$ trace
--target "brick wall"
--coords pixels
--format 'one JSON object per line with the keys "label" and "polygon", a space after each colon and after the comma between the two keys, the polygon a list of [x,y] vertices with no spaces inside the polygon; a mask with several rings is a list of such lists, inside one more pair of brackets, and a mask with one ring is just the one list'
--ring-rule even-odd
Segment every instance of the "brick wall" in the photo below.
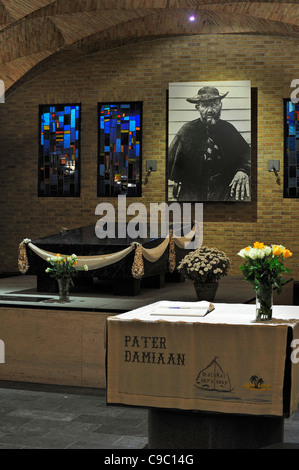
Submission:
{"label": "brick wall", "polygon": [[[283,170],[280,171],[281,185],[277,184],[274,174],[268,172],[268,159],[279,159],[283,168],[283,99],[290,96],[290,82],[299,76],[297,61],[299,47],[297,39],[256,36],[218,35],[201,35],[158,39],[125,46],[109,51],[93,54],[41,74],[12,93],[0,107],[0,169],[1,179],[0,212],[1,216],[0,247],[1,271],[17,271],[17,246],[24,237],[37,238],[59,231],[62,226],[72,228],[95,223],[99,217],[95,215],[95,208],[102,200],[96,197],[97,145],[97,105],[98,101],[143,100],[143,171],[145,175],[145,160],[157,159],[158,171],[151,174],[148,184],[143,186],[142,202],[149,208],[150,202],[163,202],[165,197],[166,117],[166,92],[169,82],[212,80],[251,80],[252,87],[257,90],[257,151],[252,161],[253,177],[253,195],[251,203],[214,203],[204,204],[204,244],[225,250],[232,260],[231,274],[240,275],[240,260],[236,255],[239,249],[258,240],[268,243],[284,244],[294,252],[294,258],[287,263],[293,270],[294,279],[299,279],[298,200],[283,199]],[[44,103],[82,102],[81,181],[81,198],[37,198],[38,156],[38,105]]]}

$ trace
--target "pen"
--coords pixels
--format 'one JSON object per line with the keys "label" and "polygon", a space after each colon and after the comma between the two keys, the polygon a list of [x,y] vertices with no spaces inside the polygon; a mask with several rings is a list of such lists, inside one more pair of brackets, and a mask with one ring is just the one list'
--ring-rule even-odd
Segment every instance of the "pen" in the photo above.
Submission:
{"label": "pen", "polygon": [[175,309],[187,309],[200,308],[204,308],[202,307],[197,307],[199,306],[195,307],[196,306],[192,307],[188,307],[190,306],[182,307],[171,306],[167,307],[161,307],[159,308]]}

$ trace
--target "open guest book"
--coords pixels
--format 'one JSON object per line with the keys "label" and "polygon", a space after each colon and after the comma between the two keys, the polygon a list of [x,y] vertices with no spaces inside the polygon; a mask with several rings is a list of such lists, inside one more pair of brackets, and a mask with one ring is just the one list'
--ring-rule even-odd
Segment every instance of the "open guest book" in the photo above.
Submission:
{"label": "open guest book", "polygon": [[214,306],[210,301],[185,302],[175,301],[162,301],[155,308],[149,315],[164,316],[164,315],[171,316],[197,316],[202,317],[206,315],[216,308]]}

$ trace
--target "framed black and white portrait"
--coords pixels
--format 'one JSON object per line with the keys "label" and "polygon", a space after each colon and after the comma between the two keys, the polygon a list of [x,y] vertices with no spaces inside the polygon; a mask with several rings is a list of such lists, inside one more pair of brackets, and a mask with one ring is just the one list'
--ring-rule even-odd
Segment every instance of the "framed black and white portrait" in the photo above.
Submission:
{"label": "framed black and white portrait", "polygon": [[169,84],[168,107],[168,144],[167,167],[167,192],[168,202],[175,201],[181,202],[230,201],[251,201],[251,85],[250,81],[218,81],[216,82],[186,82]]}

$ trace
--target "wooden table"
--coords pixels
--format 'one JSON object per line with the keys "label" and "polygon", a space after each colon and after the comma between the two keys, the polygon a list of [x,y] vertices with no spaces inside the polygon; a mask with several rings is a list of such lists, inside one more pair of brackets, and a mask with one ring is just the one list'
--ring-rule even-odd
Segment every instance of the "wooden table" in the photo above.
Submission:
{"label": "wooden table", "polygon": [[291,360],[292,340],[299,337],[299,308],[292,306],[274,306],[273,321],[259,323],[255,322],[255,306],[239,304],[215,304],[215,310],[204,317],[159,315],[160,302],[123,314],[108,318],[107,323],[107,403],[147,407],[149,411],[149,448],[252,448],[263,447],[283,441],[283,420],[296,410],[299,400],[299,374],[295,349]]}

